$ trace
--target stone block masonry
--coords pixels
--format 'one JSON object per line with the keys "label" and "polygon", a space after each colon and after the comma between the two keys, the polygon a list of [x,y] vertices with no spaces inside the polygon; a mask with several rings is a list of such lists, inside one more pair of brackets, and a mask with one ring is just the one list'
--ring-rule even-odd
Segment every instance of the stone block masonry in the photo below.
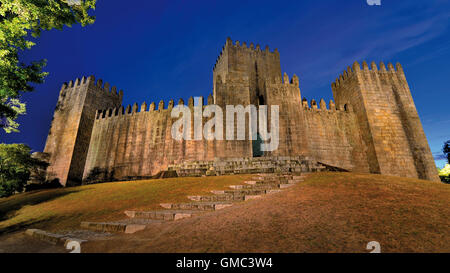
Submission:
{"label": "stone block masonry", "polygon": [[367,157],[371,172],[439,181],[434,161],[416,109],[411,94],[402,66],[397,64],[397,69],[389,62],[387,70],[384,63],[380,63],[379,70],[375,63],[371,62],[371,67],[364,61],[361,69],[360,64],[355,62],[352,67],[347,69],[332,85],[333,93],[337,103],[349,105],[356,114],[362,136],[367,148]]}
{"label": "stone block masonry", "polygon": [[49,161],[50,165],[47,169],[47,180],[58,179],[62,185],[73,184],[80,184],[82,177],[86,161],[86,157],[91,140],[92,131],[97,109],[113,107],[118,107],[122,104],[123,91],[118,92],[116,87],[110,87],[109,83],[103,84],[102,80],[95,81],[95,78],[93,76],[86,78],[78,79],[74,82],[72,81],[67,84],[63,84],[55,110],[50,131],[48,135],[44,152],[49,154]]}
{"label": "stone block masonry", "polygon": [[[248,126],[245,140],[194,140],[194,129],[190,140],[176,140],[171,137],[171,126],[178,119],[170,117],[175,102],[171,99],[166,106],[163,102],[122,107],[123,92],[118,93],[116,88],[95,80],[93,76],[63,85],[46,145],[45,152],[49,154],[50,165],[47,171],[47,179],[58,179],[62,185],[80,184],[84,181],[107,181],[146,178],[172,166],[186,162],[210,162],[222,159],[265,157],[269,158],[288,157],[305,157],[324,164],[356,172],[377,173],[439,181],[433,158],[430,150],[402,68],[398,63],[396,70],[390,63],[387,70],[383,63],[378,67],[372,63],[371,68],[364,62],[361,67],[357,62],[347,69],[332,85],[335,102],[318,101],[302,99],[298,76],[282,75],[279,50],[262,49],[259,45],[248,44],[227,40],[213,68],[213,84],[212,93],[205,103],[202,98],[196,107],[192,97],[186,102],[192,113],[194,108],[217,105],[224,109],[229,105],[279,106],[279,145],[277,150],[269,152],[258,151],[254,141],[250,140]],[[204,125],[210,118],[202,118],[200,122]],[[185,104],[182,99],[177,104]]]}

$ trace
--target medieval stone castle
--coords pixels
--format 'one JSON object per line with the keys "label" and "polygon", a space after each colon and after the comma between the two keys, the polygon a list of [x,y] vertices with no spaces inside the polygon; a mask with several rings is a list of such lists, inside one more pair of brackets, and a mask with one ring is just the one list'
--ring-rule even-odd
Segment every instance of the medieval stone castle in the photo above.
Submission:
{"label": "medieval stone castle", "polygon": [[[374,173],[439,181],[433,158],[416,109],[401,65],[368,64],[364,62],[361,66],[356,62],[341,74],[331,86],[335,102],[320,101],[301,99],[298,77],[294,75],[291,80],[285,73],[282,77],[279,52],[275,49],[272,53],[267,46],[264,51],[258,46],[235,43],[228,39],[213,69],[213,92],[204,103],[202,99],[195,105],[191,96],[186,105],[191,108],[214,104],[223,107],[227,105],[278,105],[280,110],[279,119],[279,147],[275,151],[260,153],[252,140],[173,140],[170,130],[175,119],[171,117],[171,109],[175,106],[172,99],[166,107],[164,102],[129,106],[122,107],[123,92],[93,77],[78,79],[62,86],[44,152],[48,157],[47,180],[58,179],[62,185],[78,184],[92,179],[107,181],[149,177],[161,171],[192,162],[209,167],[215,165],[210,162],[231,162],[231,168],[237,168],[235,162],[250,162],[254,159],[261,158],[259,165],[269,167],[264,160],[289,162],[304,159],[355,172]],[[184,104],[182,99],[177,104]],[[202,118],[204,124],[208,119]]]}

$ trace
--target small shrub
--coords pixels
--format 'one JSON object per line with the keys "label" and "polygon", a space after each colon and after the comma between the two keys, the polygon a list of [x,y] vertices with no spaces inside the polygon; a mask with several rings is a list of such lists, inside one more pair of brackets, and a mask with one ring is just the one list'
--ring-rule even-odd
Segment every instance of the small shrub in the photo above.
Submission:
{"label": "small shrub", "polygon": [[0,146],[0,197],[6,197],[18,192],[22,192],[30,176],[30,173],[33,168],[42,167],[46,167],[47,163],[31,157],[31,148],[24,144],[2,144]]}

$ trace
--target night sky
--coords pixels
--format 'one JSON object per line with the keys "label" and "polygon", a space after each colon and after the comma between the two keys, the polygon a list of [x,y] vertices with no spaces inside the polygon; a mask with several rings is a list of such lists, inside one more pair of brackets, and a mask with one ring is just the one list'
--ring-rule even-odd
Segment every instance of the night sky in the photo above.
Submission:
{"label": "night sky", "polygon": [[[95,24],[84,28],[78,26],[43,33],[36,46],[21,55],[24,62],[47,58],[48,64],[45,70],[50,73],[43,84],[36,87],[36,91],[25,95],[24,99],[28,104],[28,114],[19,119],[21,133],[6,134],[2,129],[0,133],[1,142],[12,143],[27,143],[35,152],[43,150],[61,85],[78,77],[93,75],[124,90],[124,105],[140,103],[182,98],[186,101],[189,96],[207,96],[212,90],[212,67],[227,37],[243,42],[260,44],[263,49],[268,44],[271,50],[277,47],[280,53],[282,70],[292,77],[295,72],[299,77],[302,96],[310,100],[323,98],[327,101],[332,100],[331,83],[344,69],[355,61],[400,62],[403,66],[432,151],[436,158],[440,155],[444,141],[450,139],[450,19],[450,1],[381,0],[381,6],[368,6],[366,0],[310,1],[140,1],[99,0],[94,14],[97,18]],[[445,160],[437,160],[437,165],[443,167]]]}

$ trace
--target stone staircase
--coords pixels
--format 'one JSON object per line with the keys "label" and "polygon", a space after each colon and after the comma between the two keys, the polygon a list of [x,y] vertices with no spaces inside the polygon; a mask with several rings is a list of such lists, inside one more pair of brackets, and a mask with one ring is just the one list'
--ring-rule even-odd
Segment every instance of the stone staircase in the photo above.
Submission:
{"label": "stone staircase", "polygon": [[58,234],[47,232],[42,230],[30,229],[25,232],[28,236],[54,244],[59,244],[67,248],[68,245],[74,241],[80,245],[92,240],[101,240],[106,237],[119,233],[125,233],[129,234],[144,230],[149,225],[160,224],[196,216],[205,213],[209,213],[229,207],[239,202],[260,198],[265,195],[279,192],[304,180],[305,174],[297,175],[290,173],[261,173],[257,174],[250,180],[241,185],[232,185],[226,190],[216,190],[207,195],[187,196],[193,202],[181,203],[160,203],[161,209],[149,211],[125,211],[126,218],[122,220],[111,222],[82,222],[79,230],[71,231]]}
{"label": "stone staircase", "polygon": [[81,228],[94,231],[109,232],[116,232],[133,233],[145,229],[146,225],[157,223],[163,223],[169,221],[175,221],[186,218],[193,217],[200,214],[211,212],[229,207],[237,202],[241,202],[252,199],[259,198],[265,195],[278,192],[299,182],[303,181],[305,175],[299,175],[276,173],[269,173],[265,174],[256,174],[251,181],[247,181],[242,185],[232,185],[228,190],[212,191],[210,195],[187,196],[193,202],[183,203],[165,203],[161,204],[161,210],[145,211],[125,211],[125,215],[129,218],[120,221],[112,222],[81,222]]}
{"label": "stone staircase", "polygon": [[179,164],[173,164],[168,166],[168,171],[175,171],[179,177],[191,176],[218,175],[270,173],[300,173],[321,171],[327,169],[327,166],[304,156],[274,156],[270,157],[259,157],[237,158],[217,158],[213,161],[185,161]]}

